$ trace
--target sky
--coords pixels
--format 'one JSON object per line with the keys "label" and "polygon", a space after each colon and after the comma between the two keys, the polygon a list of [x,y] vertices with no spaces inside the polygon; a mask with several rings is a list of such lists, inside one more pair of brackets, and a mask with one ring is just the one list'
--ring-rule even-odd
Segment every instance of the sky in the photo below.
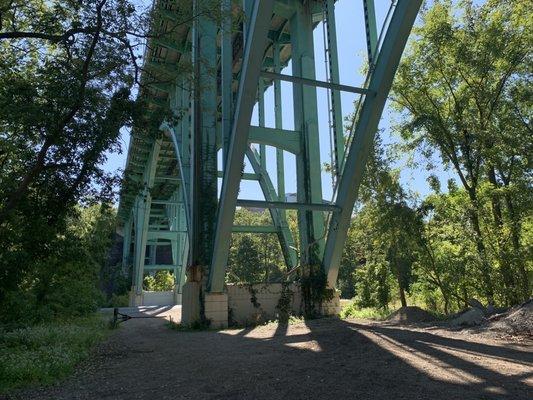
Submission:
{"label": "sky", "polygon": [[[359,87],[363,86],[365,78],[361,71],[366,59],[366,41],[362,0],[338,0],[335,9],[337,31],[340,77],[341,84]],[[423,167],[411,168],[406,165],[407,159],[397,161],[394,167],[401,169],[401,182],[406,188],[422,199],[430,190],[426,180],[429,174]],[[321,155],[321,163],[330,161],[330,153],[328,121],[327,90],[318,88],[317,92],[318,114]],[[326,80],[325,54],[324,49],[322,23],[314,30],[316,80]],[[388,146],[398,141],[391,128],[399,117],[387,103],[380,122],[379,128],[384,130],[382,136],[384,144]],[[292,83],[282,82],[283,129],[294,129],[292,106]],[[123,149],[122,154],[110,153],[104,168],[108,171],[115,172],[119,169],[123,169],[125,165],[129,140],[129,132],[123,129],[121,137]],[[286,193],[294,193],[296,189],[295,157],[285,151],[285,181]],[[254,181],[241,181],[240,199],[264,199],[258,183]],[[267,127],[274,127],[274,114],[273,91],[272,87],[265,92],[265,122]],[[390,0],[379,0],[375,1],[378,34],[391,4]],[[357,95],[349,93],[342,93],[341,97],[343,118],[354,111],[353,103]],[[275,149],[267,146],[267,169],[276,188]],[[323,199],[330,200],[332,196],[331,176],[324,172],[322,176]],[[443,183],[453,175],[440,167],[435,173]],[[252,125],[258,125],[258,115],[256,106],[252,119]],[[246,162],[245,172],[252,172],[249,162]],[[291,74],[291,64],[282,73]],[[222,182],[219,178],[219,190]]]}

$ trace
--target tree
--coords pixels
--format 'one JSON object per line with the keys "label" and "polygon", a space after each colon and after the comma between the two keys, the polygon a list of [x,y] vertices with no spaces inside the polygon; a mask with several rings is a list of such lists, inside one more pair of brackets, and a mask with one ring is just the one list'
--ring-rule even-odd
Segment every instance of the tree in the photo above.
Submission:
{"label": "tree", "polygon": [[164,270],[159,270],[152,275],[148,275],[144,277],[143,284],[144,290],[153,291],[170,291],[174,289],[175,282],[174,275],[170,271]]}
{"label": "tree", "polygon": [[[531,67],[531,50],[533,42],[532,15],[527,1],[489,0],[477,7],[470,0],[459,1],[457,9],[452,1],[437,1],[422,13],[422,25],[414,30],[416,40],[412,41],[399,68],[393,89],[393,102],[402,114],[400,130],[408,150],[418,149],[430,159],[436,150],[444,164],[454,170],[467,196],[468,225],[475,243],[484,296],[491,303],[497,290],[495,274],[499,276],[507,292],[507,302],[513,303],[530,296],[530,289],[526,267],[520,256],[524,252],[520,238],[521,222],[531,208],[523,208],[531,205],[531,190],[528,184],[531,123],[531,107],[522,100],[528,91]],[[491,227],[485,219],[485,201],[488,197],[491,205],[488,211],[492,218]],[[496,238],[496,249],[489,240]],[[492,235],[485,233],[490,229]],[[523,189],[522,195],[516,195]]]}
{"label": "tree", "polygon": [[[228,270],[227,281],[237,283],[280,282],[283,278],[283,273],[285,268],[283,256],[277,235],[268,233],[261,234],[241,233],[232,235],[228,265]],[[271,217],[267,211],[260,213],[252,211],[243,208],[236,211],[234,225],[265,225],[272,224]]]}
{"label": "tree", "polygon": [[[109,249],[113,242],[116,210],[104,203],[87,207],[75,207],[64,221],[60,235],[57,234],[57,227],[48,227],[40,222],[35,225],[37,238],[30,235],[19,235],[18,231],[13,243],[21,248],[10,248],[0,253],[2,264],[8,262],[23,262],[19,265],[22,272],[23,281],[16,281],[2,287],[1,307],[5,311],[0,314],[0,323],[29,323],[57,317],[66,317],[74,315],[83,315],[96,310],[97,306],[102,302],[103,296],[100,290],[102,275],[102,271],[105,267]],[[42,234],[46,239],[37,239]],[[29,246],[31,241],[35,243],[34,247]]]}
{"label": "tree", "polygon": [[133,126],[150,134],[159,127],[151,113],[145,113],[142,95],[136,102],[132,94],[155,81],[154,77],[141,67],[145,38],[169,38],[181,24],[193,22],[193,8],[184,1],[176,12],[176,20],[162,27],[150,27],[151,18],[164,11],[160,8],[142,7],[134,0],[63,1],[55,0],[0,0],[0,247],[5,250],[0,253],[0,306],[10,293],[15,293],[27,279],[54,258],[55,247],[67,233],[69,221],[78,218],[77,206],[109,201],[114,198],[118,175],[105,173],[102,167],[108,152],[121,152],[120,131]]}

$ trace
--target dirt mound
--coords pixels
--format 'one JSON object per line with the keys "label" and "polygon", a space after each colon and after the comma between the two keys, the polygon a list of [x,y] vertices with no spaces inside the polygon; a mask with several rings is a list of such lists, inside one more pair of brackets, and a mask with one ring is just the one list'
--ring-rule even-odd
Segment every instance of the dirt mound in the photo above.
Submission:
{"label": "dirt mound", "polygon": [[389,322],[401,324],[405,324],[435,321],[435,317],[430,313],[424,310],[419,307],[413,306],[407,306],[399,309],[392,313],[386,320]]}
{"label": "dirt mound", "polygon": [[489,318],[489,324],[488,329],[492,331],[504,332],[504,333],[512,335],[524,336],[533,338],[533,299],[531,299],[519,306],[515,307],[504,313],[495,315]]}

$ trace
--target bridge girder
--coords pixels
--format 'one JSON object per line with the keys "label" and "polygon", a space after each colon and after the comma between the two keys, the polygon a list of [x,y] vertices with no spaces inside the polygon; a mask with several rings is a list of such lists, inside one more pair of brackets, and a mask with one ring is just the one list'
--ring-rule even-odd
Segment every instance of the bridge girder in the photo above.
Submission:
{"label": "bridge girder", "polygon": [[[366,160],[399,60],[422,0],[398,0],[383,38],[378,38],[373,0],[363,0],[369,64],[369,73],[365,85],[359,89],[340,83],[334,0],[277,0],[243,1],[244,19],[238,21],[243,31],[232,31],[233,18],[243,18],[233,1],[223,0],[220,26],[204,15],[187,28],[150,40],[146,50],[157,57],[147,57],[146,67],[149,84],[141,94],[148,102],[149,112],[158,113],[170,108],[176,117],[161,124],[162,136],[155,139],[135,131],[130,144],[126,174],[136,184],[122,195],[119,213],[129,234],[125,234],[124,261],[129,262],[132,244],[136,291],[142,286],[144,247],[155,240],[169,240],[172,245],[173,265],[200,267],[204,274],[202,285],[210,292],[223,292],[231,233],[251,232],[274,233],[278,235],[285,260],[290,270],[299,264],[322,263],[331,286],[335,285],[341,255]],[[317,91],[318,87],[327,89],[331,100],[330,113],[336,186],[333,203],[325,204],[322,198],[320,148],[318,129]],[[245,179],[258,180],[265,201],[259,203],[270,211],[273,225],[258,227],[232,226],[237,206],[253,203],[238,198],[240,181]],[[317,81],[315,75],[313,31],[319,21],[324,21],[328,53],[328,81]],[[346,144],[340,102],[341,91],[361,95],[353,131]],[[286,204],[284,152],[295,154],[296,161],[297,203]],[[294,130],[283,129],[281,85],[282,80],[293,85]],[[274,128],[266,128],[264,92],[272,85],[274,93]],[[299,254],[294,250],[296,241],[288,227],[285,209],[295,208],[298,214]],[[276,148],[276,168],[266,164],[266,145]],[[259,126],[250,125],[254,105],[259,109]],[[245,156],[249,161],[254,173],[242,173]],[[159,16],[172,21],[172,9],[167,9]],[[292,61],[292,75],[282,74],[282,69]],[[176,279],[181,286],[185,280],[185,267]],[[204,0],[194,0],[195,10],[200,12]],[[276,171],[276,188],[268,172]],[[184,72],[191,64],[193,81]],[[218,178],[222,178],[220,195],[216,194]],[[218,150],[222,150],[221,163],[217,158]],[[156,142],[160,148],[153,158]],[[258,144],[259,152],[252,147],[251,143]]]}

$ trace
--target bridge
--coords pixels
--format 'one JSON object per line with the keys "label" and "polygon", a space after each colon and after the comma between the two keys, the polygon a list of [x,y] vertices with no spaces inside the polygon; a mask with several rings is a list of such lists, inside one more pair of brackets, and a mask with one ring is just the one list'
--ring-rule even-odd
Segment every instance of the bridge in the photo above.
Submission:
{"label": "bridge", "polygon": [[[133,274],[131,304],[140,306],[149,302],[148,294],[143,291],[143,278],[146,271],[173,270],[176,283],[173,301],[183,305],[182,322],[189,324],[206,318],[215,326],[227,326],[229,307],[234,313],[246,308],[238,289],[225,286],[225,276],[232,232],[271,233],[277,235],[288,270],[318,264],[326,274],[329,287],[335,287],[343,247],[367,159],[401,55],[421,4],[421,0],[398,0],[392,4],[382,30],[378,31],[373,0],[362,0],[366,22],[359,28],[367,41],[368,74],[363,87],[353,87],[340,82],[334,0],[223,0],[217,3],[221,9],[212,10],[213,1],[203,0],[183,1],[155,0],[153,7],[152,34],[147,41],[139,95],[146,103],[147,125],[133,129],[129,146],[118,215],[124,236],[123,264],[132,266]],[[332,201],[323,201],[318,121],[317,88],[327,89],[331,163],[334,186]],[[268,209],[272,224],[263,226],[235,226],[233,221],[237,207],[255,207]],[[327,80],[316,80],[313,30],[320,25],[324,31],[327,71]],[[345,130],[341,105],[341,92],[353,93],[359,97],[350,129]],[[256,181],[261,189],[263,200],[239,198],[240,183],[246,180]],[[273,87],[275,124],[272,128],[265,125],[265,91]],[[296,202],[286,202],[285,182],[288,178],[297,180]],[[285,152],[293,154],[296,160],[296,177],[287,177],[284,164]],[[294,115],[294,129],[283,129],[282,109],[292,107]],[[287,210],[297,210],[298,237],[294,237],[287,223]],[[158,246],[171,247],[171,263],[159,263],[157,255]],[[292,99],[281,95],[281,82],[292,84]],[[326,314],[335,312],[339,300],[335,298],[321,310]],[[275,167],[267,161],[267,146],[275,148]],[[258,110],[258,124],[251,124],[254,107]],[[242,172],[245,161],[254,172]],[[182,15],[192,15],[189,22],[183,22]],[[292,74],[282,71],[291,63]]]}

